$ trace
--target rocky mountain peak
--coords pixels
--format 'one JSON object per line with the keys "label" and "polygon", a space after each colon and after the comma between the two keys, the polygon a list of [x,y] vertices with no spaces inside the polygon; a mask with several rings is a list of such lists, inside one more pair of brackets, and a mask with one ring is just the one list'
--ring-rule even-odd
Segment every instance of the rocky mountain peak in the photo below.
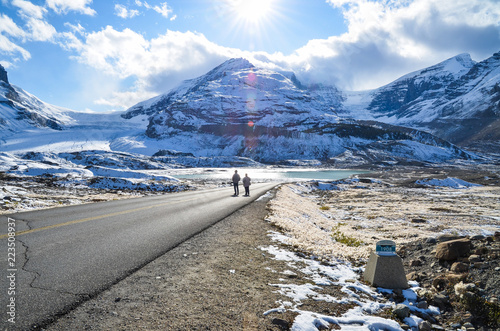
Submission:
{"label": "rocky mountain peak", "polygon": [[473,65],[474,65],[475,61],[473,61],[469,53],[463,53],[458,55],[451,59],[455,59],[458,63],[460,63],[465,67],[469,67]]}
{"label": "rocky mountain peak", "polygon": [[211,70],[205,76],[208,80],[212,80],[217,79],[222,76],[228,73],[254,68],[254,65],[247,60],[243,58],[233,58],[226,61],[220,65]]}
{"label": "rocky mountain peak", "polygon": [[8,84],[9,84],[7,72],[4,67],[0,64],[0,81],[2,81]]}
{"label": "rocky mountain peak", "polygon": [[240,58],[233,58],[226,61],[214,69],[215,70],[235,71],[240,70],[254,68],[254,65],[247,60],[248,59]]}

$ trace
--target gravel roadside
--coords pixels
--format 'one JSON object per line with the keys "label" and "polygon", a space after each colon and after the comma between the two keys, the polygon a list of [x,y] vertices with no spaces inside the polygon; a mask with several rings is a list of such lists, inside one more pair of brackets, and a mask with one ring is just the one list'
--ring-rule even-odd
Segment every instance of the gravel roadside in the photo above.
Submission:
{"label": "gravel roadside", "polygon": [[[271,240],[267,234],[274,227],[264,220],[267,213],[266,206],[271,196],[259,199],[221,221],[207,230],[195,236],[97,296],[86,302],[44,329],[49,330],[136,330],[140,329],[155,330],[280,330],[281,328],[271,316],[263,316],[264,312],[275,307],[279,296],[269,284],[276,282],[280,275],[280,271],[287,268],[284,262],[271,259],[259,247],[271,245]],[[284,313],[279,322],[283,322],[288,317]],[[293,321],[293,316],[288,316],[289,321]]]}

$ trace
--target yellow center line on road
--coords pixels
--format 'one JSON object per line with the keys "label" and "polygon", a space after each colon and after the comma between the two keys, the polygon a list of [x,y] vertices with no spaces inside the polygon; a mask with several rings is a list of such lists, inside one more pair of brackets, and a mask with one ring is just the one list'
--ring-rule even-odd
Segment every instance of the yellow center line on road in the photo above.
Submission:
{"label": "yellow center line on road", "polygon": [[[16,236],[42,231],[60,227],[89,221],[111,217],[122,215],[135,212],[154,208],[176,203],[183,202],[188,202],[193,200],[197,200],[198,198],[189,199],[180,201],[163,203],[149,206],[132,209],[118,212],[112,213],[91,217],[81,219],[47,226],[28,230],[18,231],[20,232],[15,232],[15,236]],[[0,239],[7,238],[10,234],[0,234]]]}

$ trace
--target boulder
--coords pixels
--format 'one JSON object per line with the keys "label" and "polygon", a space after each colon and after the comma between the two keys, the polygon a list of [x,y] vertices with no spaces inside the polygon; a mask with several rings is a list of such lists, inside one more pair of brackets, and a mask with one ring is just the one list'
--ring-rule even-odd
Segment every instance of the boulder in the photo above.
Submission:
{"label": "boulder", "polygon": [[457,262],[453,263],[450,270],[453,272],[457,273],[461,273],[466,272],[469,270],[469,265],[461,262]]}
{"label": "boulder", "polygon": [[462,256],[466,256],[470,252],[471,248],[471,240],[464,238],[462,239],[458,239],[442,242],[437,245],[436,249],[436,253],[435,257],[440,260],[451,261],[455,260]]}
{"label": "boulder", "polygon": [[428,303],[425,301],[419,301],[416,306],[418,307],[416,308],[424,309],[428,309]]}
{"label": "boulder", "polygon": [[449,283],[449,282],[445,275],[440,275],[433,279],[432,285],[436,290],[441,291],[445,290]]}
{"label": "boulder", "polygon": [[418,259],[413,259],[415,260],[411,260],[410,263],[410,267],[417,267],[422,265],[422,261]]}
{"label": "boulder", "polygon": [[437,242],[444,242],[459,239],[463,237],[461,237],[456,235],[450,234],[444,234],[437,237]]}
{"label": "boulder", "polygon": [[397,304],[393,311],[393,314],[398,318],[401,320],[402,320],[405,318],[410,316],[410,308],[407,306],[403,304]]}
{"label": "boulder", "polygon": [[482,261],[480,256],[478,255],[472,254],[474,255],[470,255],[468,260],[469,260],[470,263],[475,263],[480,262]]}
{"label": "boulder", "polygon": [[418,327],[420,331],[431,331],[432,329],[432,324],[427,321],[423,321],[419,323]]}
{"label": "boulder", "polygon": [[432,303],[440,308],[442,311],[446,309],[446,307],[450,305],[449,297],[446,296],[446,295],[438,293],[439,294],[435,294],[432,299]]}

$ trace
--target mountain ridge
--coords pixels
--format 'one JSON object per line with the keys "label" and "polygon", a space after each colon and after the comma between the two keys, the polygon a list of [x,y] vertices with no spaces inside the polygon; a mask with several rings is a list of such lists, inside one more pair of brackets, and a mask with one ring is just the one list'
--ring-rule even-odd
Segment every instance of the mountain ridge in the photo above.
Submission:
{"label": "mountain ridge", "polygon": [[[371,101],[367,108],[372,112],[373,119],[395,124],[423,129],[454,143],[468,143],[477,134],[500,119],[500,51],[489,58],[479,62],[472,61],[468,55],[462,54],[442,62],[434,66],[404,76],[385,86],[375,90]],[[499,141],[500,135],[491,136],[491,141]],[[439,74],[428,75],[429,72],[438,70],[440,68]],[[454,60],[456,65],[449,66]],[[451,67],[455,70],[445,70]],[[461,64],[461,68],[456,67]]]}
{"label": "mountain ridge", "polygon": [[[256,67],[246,59],[229,59],[201,76],[187,80],[165,93],[139,103],[120,113],[111,115],[78,113],[46,104],[19,88],[9,85],[6,70],[0,71],[0,108],[0,125],[12,132],[25,130],[30,126],[49,130],[52,150],[61,145],[60,138],[71,139],[71,131],[85,135],[69,149],[99,149],[138,153],[148,155],[163,153],[170,155],[190,154],[194,157],[221,157],[236,156],[254,159],[264,163],[278,163],[296,159],[302,160],[313,159],[335,165],[335,159],[346,160],[346,154],[364,158],[366,162],[445,162],[456,159],[477,159],[477,155],[467,152],[452,143],[467,140],[479,150],[481,146],[497,146],[500,87],[500,52],[481,62],[474,62],[465,52],[433,66],[412,72],[380,88],[369,91],[351,92],[341,91],[334,86],[315,84],[306,86],[291,72],[278,72]],[[464,139],[453,139],[457,132],[464,132],[463,127],[475,121]],[[471,116],[463,106],[474,104],[480,105]],[[113,124],[108,133],[103,131],[103,123]],[[481,111],[490,115],[481,117],[474,115]],[[8,141],[8,135],[2,134],[0,141]],[[36,150],[48,149],[40,142]],[[23,111],[34,115],[22,117]],[[17,151],[13,146],[6,151]],[[0,147],[13,145],[3,143]]]}

